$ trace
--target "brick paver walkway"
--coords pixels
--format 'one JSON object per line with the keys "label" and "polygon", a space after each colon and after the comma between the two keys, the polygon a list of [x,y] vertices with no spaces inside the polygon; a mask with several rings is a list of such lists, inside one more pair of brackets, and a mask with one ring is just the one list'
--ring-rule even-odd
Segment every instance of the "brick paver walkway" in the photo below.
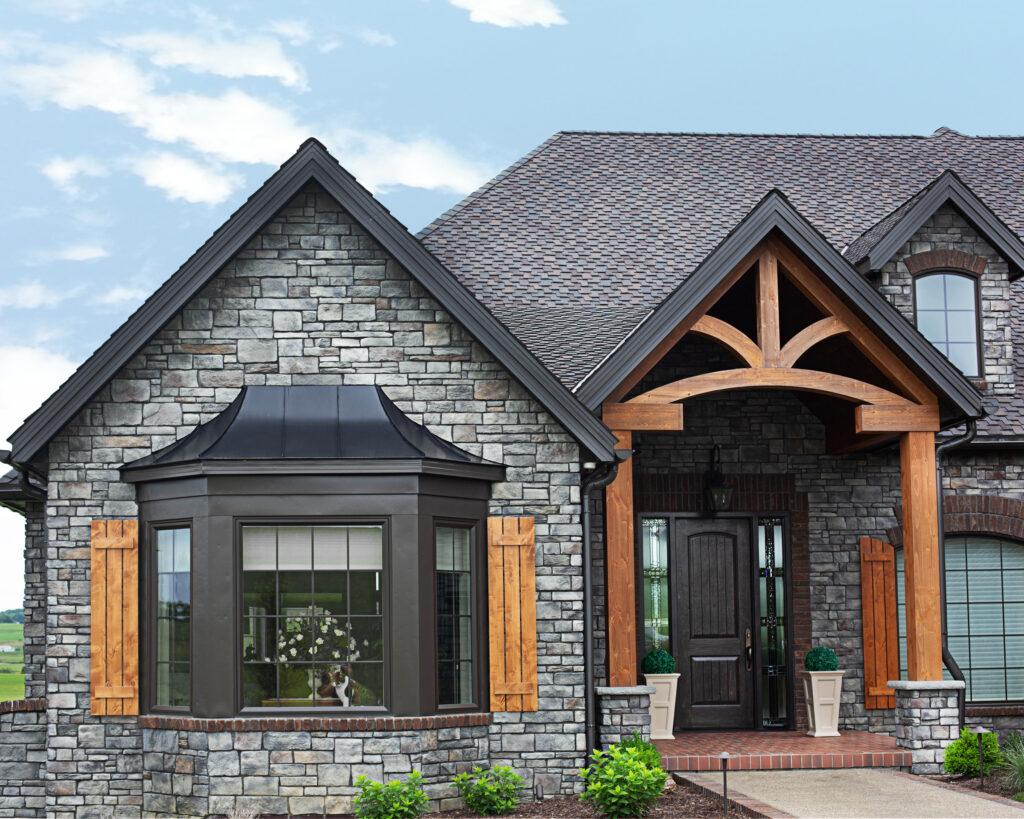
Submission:
{"label": "brick paver walkway", "polygon": [[730,753],[729,770],[765,770],[888,767],[909,767],[912,761],[910,753],[897,748],[895,739],[887,735],[866,732],[848,731],[835,738],[815,738],[796,731],[692,731],[677,733],[672,740],[656,741],[667,771],[717,771],[721,769],[720,753]]}

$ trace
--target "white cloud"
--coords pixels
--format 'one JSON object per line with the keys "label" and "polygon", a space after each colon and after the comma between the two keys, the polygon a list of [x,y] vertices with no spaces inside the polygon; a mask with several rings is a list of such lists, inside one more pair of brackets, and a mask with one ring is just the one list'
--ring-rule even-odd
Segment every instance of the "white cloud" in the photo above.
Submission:
{"label": "white cloud", "polygon": [[4,441],[75,369],[75,364],[64,356],[42,347],[15,345],[0,345],[0,384],[17,384],[18,388],[0,390],[0,441]]}
{"label": "white cloud", "polygon": [[282,38],[291,45],[296,46],[302,45],[310,41],[313,35],[309,25],[306,21],[289,19],[271,21],[264,27],[267,31]]}
{"label": "white cloud", "polygon": [[46,101],[71,110],[91,108],[117,115],[132,126],[142,129],[149,138],[166,143],[184,143],[221,161],[279,164],[301,144],[307,133],[289,112],[242,91],[231,89],[217,96],[181,93],[163,94],[156,92],[154,78],[144,72],[127,56],[107,52],[66,49],[49,49],[34,61],[9,65],[0,73],[10,89],[35,106]]}
{"label": "white cloud", "polygon": [[360,28],[355,31],[355,36],[363,43],[371,46],[392,47],[397,44],[397,40],[389,34],[369,28]]}
{"label": "white cloud", "polygon": [[[302,125],[289,111],[235,88],[216,96],[188,93],[159,93],[154,78],[143,71],[127,56],[106,52],[51,49],[42,55],[35,47],[32,61],[8,66],[0,74],[7,88],[36,105],[47,101],[72,110],[90,108],[111,113],[159,143],[186,145],[206,157],[207,165],[178,158],[133,165],[133,169],[147,182],[187,201],[220,202],[227,197],[239,181],[220,170],[216,163],[280,163],[290,156],[313,130]],[[469,193],[491,176],[488,167],[462,156],[445,142],[425,137],[403,139],[377,132],[330,124],[319,129],[338,150],[339,159],[369,188],[378,190],[401,186]],[[184,178],[174,179],[172,163]]]}
{"label": "white cloud", "polygon": [[16,285],[6,285],[0,289],[0,308],[33,309],[53,307],[68,298],[70,294],[65,290],[55,290],[37,282],[24,282]]}
{"label": "white cloud", "polygon": [[150,293],[148,290],[140,287],[122,286],[117,286],[93,299],[94,304],[107,306],[124,304],[125,303],[141,303]]}
{"label": "white cloud", "polygon": [[564,24],[568,21],[552,0],[449,0],[450,4],[468,11],[472,22],[490,24],[505,28],[539,25],[545,27]]}
{"label": "white cloud", "polygon": [[146,185],[163,190],[171,200],[179,199],[192,203],[218,204],[228,198],[242,181],[238,175],[227,173],[217,167],[202,164],[191,159],[169,152],[160,152],[131,160],[129,164],[133,171],[142,178]]}
{"label": "white cloud", "polygon": [[51,259],[57,261],[71,261],[75,262],[86,261],[91,261],[107,257],[109,254],[105,248],[98,244],[86,243],[81,243],[67,246],[54,250],[50,256]]}
{"label": "white cloud", "polygon": [[188,34],[152,31],[122,37],[114,41],[120,46],[146,55],[153,64],[163,68],[184,68],[195,73],[208,73],[230,78],[261,77],[275,79],[288,87],[306,89],[306,79],[304,69],[286,55],[277,39],[258,35],[231,38],[216,34]]}
{"label": "white cloud", "polygon": [[106,169],[102,164],[87,156],[67,157],[55,157],[49,161],[42,167],[41,172],[63,193],[73,198],[81,198],[85,193],[78,183],[79,179],[83,177],[100,177],[106,174]]}
{"label": "white cloud", "polygon": [[112,0],[34,0],[29,6],[29,10],[57,18],[70,23],[78,22],[94,12],[106,6],[113,5]]}
{"label": "white cloud", "polygon": [[483,165],[461,157],[454,149],[442,142],[427,138],[400,140],[385,135],[348,129],[340,129],[334,132],[331,142],[341,163],[370,190],[381,191],[396,186],[446,190],[461,193],[472,192],[492,175]]}
{"label": "white cloud", "polygon": [[[74,370],[74,363],[62,355],[40,347],[0,345],[0,383],[17,385],[17,389],[0,389],[0,441],[4,441]],[[0,574],[0,608],[21,607],[23,598],[24,570],[21,558],[24,541],[24,520],[19,514],[0,508],[0,555],[2,559]]]}

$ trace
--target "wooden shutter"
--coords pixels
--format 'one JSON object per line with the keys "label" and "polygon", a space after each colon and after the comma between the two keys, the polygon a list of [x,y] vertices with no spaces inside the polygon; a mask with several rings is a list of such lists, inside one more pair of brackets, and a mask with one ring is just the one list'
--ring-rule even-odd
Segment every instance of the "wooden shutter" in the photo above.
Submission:
{"label": "wooden shutter", "polygon": [[900,679],[899,662],[895,553],[891,545],[875,538],[860,537],[865,703],[867,709],[895,708],[895,695],[887,686],[887,681]]}
{"label": "wooden shutter", "polygon": [[535,552],[534,522],[533,517],[489,517],[488,522],[488,565],[490,680],[490,707],[492,711],[534,711],[538,709]]}
{"label": "wooden shutter", "polygon": [[91,526],[91,713],[95,715],[134,715],[139,713],[138,678],[138,598],[139,586],[138,563],[138,523],[134,520],[93,520]]}

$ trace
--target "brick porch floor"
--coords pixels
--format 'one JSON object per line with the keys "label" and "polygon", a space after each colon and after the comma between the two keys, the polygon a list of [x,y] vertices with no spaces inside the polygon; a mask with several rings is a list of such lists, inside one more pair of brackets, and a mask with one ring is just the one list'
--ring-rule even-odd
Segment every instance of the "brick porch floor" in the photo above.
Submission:
{"label": "brick porch floor", "polygon": [[669,771],[717,771],[721,769],[720,753],[730,753],[729,770],[767,770],[877,767],[911,767],[911,752],[898,749],[894,738],[888,735],[846,730],[839,738],[814,738],[798,731],[690,731],[677,733],[673,739],[654,742],[661,752],[665,769]]}

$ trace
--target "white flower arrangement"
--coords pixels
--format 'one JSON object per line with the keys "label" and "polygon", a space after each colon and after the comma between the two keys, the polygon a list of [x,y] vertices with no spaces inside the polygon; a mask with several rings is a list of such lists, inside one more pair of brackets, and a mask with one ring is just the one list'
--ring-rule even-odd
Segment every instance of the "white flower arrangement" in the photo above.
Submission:
{"label": "white flower arrangement", "polygon": [[[360,659],[358,643],[350,634],[351,624],[342,623],[336,616],[327,615],[320,618],[317,628],[318,634],[309,645],[303,630],[305,618],[290,618],[286,620],[285,629],[278,632],[278,649],[279,661],[282,665],[290,666],[301,661],[305,664],[307,659],[343,662],[351,662]],[[369,646],[369,640],[363,640],[364,647]]]}

